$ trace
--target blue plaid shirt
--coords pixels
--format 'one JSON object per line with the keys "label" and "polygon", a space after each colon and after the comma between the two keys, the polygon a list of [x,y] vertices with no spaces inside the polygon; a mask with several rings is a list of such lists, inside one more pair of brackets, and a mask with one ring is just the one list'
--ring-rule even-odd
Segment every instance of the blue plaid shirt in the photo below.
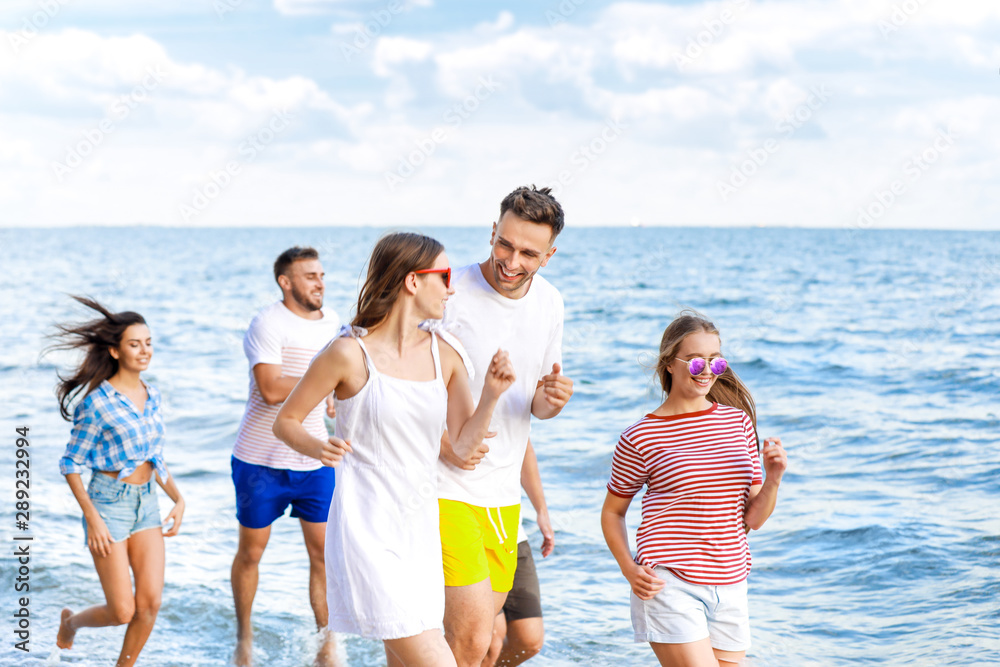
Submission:
{"label": "blue plaid shirt", "polygon": [[123,479],[131,474],[145,461],[150,461],[163,481],[169,477],[162,455],[164,427],[160,411],[160,392],[147,384],[148,397],[141,415],[131,400],[116,390],[107,380],[84,397],[75,408],[73,429],[64,455],[60,460],[59,467],[61,474],[81,473],[85,470],[120,471],[117,479]]}

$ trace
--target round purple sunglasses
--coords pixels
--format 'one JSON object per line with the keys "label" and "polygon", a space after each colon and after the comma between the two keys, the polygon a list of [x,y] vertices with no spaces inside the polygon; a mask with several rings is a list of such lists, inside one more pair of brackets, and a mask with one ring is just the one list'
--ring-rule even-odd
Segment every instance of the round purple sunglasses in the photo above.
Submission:
{"label": "round purple sunglasses", "polygon": [[707,360],[701,357],[696,357],[689,360],[678,359],[686,364],[691,375],[694,376],[702,375],[707,365],[712,374],[718,376],[723,374],[728,369],[728,363],[726,359],[718,357]]}

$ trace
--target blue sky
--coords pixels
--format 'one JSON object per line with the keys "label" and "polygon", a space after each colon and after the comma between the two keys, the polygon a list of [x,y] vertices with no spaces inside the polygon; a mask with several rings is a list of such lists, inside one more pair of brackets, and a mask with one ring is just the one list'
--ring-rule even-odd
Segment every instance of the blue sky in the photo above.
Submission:
{"label": "blue sky", "polygon": [[499,199],[519,184],[553,185],[573,225],[784,225],[837,227],[997,229],[1000,211],[995,185],[1000,181],[1000,5],[978,1],[882,0],[671,2],[614,2],[587,0],[494,3],[451,0],[178,0],[149,7],[117,0],[4,0],[0,16],[0,225],[151,224],[178,226],[275,225],[479,225],[495,217]]}

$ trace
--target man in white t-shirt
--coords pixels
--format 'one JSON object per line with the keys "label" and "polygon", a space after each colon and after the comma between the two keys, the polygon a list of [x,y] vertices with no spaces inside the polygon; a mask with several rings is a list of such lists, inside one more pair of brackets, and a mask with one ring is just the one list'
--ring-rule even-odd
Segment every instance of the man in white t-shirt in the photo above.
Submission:
{"label": "man in white t-shirt", "polygon": [[[334,469],[322,466],[316,459],[299,454],[277,439],[272,432],[273,423],[282,403],[305,372],[315,354],[337,335],[341,324],[336,312],[323,308],[324,274],[316,249],[293,247],[280,254],[274,265],[274,275],[284,298],[260,311],[252,321],[243,342],[250,369],[249,397],[232,453],[232,472],[236,493],[240,543],[230,572],[237,620],[237,643],[232,662],[239,667],[252,665],[252,633],[251,610],[257,587],[259,562],[268,542],[271,524],[291,505],[290,516],[299,518],[310,563],[309,594],[318,629],[324,632],[328,622],[324,552],[326,522],[334,487]],[[313,436],[328,438],[321,405],[303,423]],[[316,665],[334,664],[336,654],[333,635],[324,635]],[[327,401],[326,412],[333,417],[332,397]]]}
{"label": "man in white t-shirt", "polygon": [[494,618],[502,607],[512,584],[517,561],[517,528],[519,523],[521,467],[528,441],[531,415],[544,420],[557,415],[572,395],[574,383],[560,372],[564,306],[560,295],[537,271],[546,265],[556,250],[553,244],[564,223],[563,211],[548,189],[540,189],[520,187],[502,200],[499,220],[493,227],[491,256],[485,261],[455,270],[451,283],[456,293],[448,301],[442,326],[462,342],[474,367],[473,396],[478,396],[492,356],[498,348],[508,351],[518,378],[496,406],[489,430],[497,432],[477,451],[455,451],[445,438],[439,470],[439,500],[446,589],[445,634],[460,667],[479,667],[490,645]]}

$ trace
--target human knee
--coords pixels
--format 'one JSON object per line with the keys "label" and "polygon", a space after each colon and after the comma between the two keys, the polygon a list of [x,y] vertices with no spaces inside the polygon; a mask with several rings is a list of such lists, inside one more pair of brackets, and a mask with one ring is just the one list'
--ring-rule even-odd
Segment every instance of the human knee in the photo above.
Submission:
{"label": "human knee", "polygon": [[451,647],[459,664],[480,664],[491,647],[492,635],[481,632],[466,632],[452,635],[448,639],[448,643]]}
{"label": "human knee", "polygon": [[161,607],[162,599],[161,595],[151,595],[137,596],[135,603],[135,615],[150,616],[155,617]]}
{"label": "human knee", "polygon": [[111,619],[114,625],[124,625],[131,622],[135,614],[136,607],[135,602],[132,598],[116,601],[110,604]]}
{"label": "human knee", "polygon": [[542,649],[544,642],[544,631],[536,631],[532,630],[508,634],[508,645],[510,650],[522,656],[531,657],[538,654]]}
{"label": "human knee", "polygon": [[235,560],[238,565],[243,566],[257,566],[261,560],[265,549],[265,546],[253,545],[241,545],[237,552]]}

